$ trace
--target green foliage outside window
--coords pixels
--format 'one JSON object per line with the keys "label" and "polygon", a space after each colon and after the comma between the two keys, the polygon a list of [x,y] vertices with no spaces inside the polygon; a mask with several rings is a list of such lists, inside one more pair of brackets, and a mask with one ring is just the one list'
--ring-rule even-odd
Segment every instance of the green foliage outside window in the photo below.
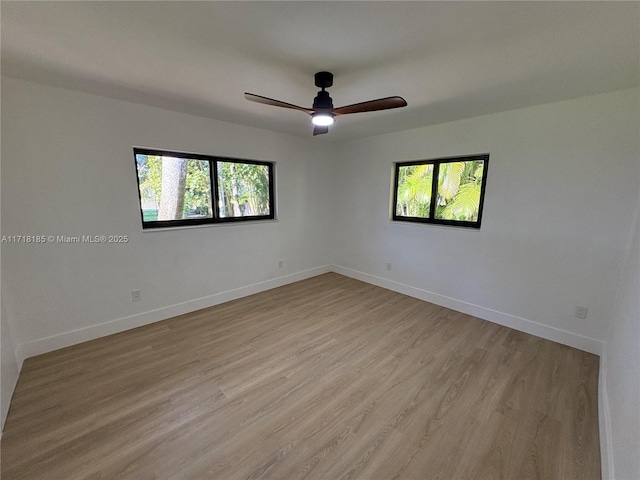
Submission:
{"label": "green foliage outside window", "polygon": [[269,213],[269,183],[268,168],[263,165],[227,162],[217,162],[220,217],[234,217],[252,215],[265,215]]}
{"label": "green foliage outside window", "polygon": [[147,155],[138,155],[138,169],[140,180],[140,190],[144,200],[156,204],[156,212],[149,208],[147,214],[148,220],[158,220],[158,211],[163,200],[163,162],[179,162],[184,164],[179,167],[186,168],[184,186],[177,190],[177,194],[183,197],[183,207],[179,218],[162,218],[162,220],[173,220],[198,216],[211,217],[212,213],[210,183],[209,162],[206,161]]}

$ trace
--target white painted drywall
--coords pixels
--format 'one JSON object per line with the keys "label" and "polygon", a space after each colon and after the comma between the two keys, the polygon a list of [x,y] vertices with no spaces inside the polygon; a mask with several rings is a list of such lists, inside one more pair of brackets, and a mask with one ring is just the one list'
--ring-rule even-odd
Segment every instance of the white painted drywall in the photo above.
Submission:
{"label": "white painted drywall", "polygon": [[[335,262],[346,273],[393,288],[395,281],[399,291],[424,292],[423,297],[501,323],[505,323],[598,353],[598,346],[605,339],[624,258],[626,232],[638,199],[638,89],[631,89],[357,140],[340,145],[340,174],[336,176],[340,207],[334,220]],[[491,153],[482,228],[478,230],[390,221],[391,176],[394,162],[453,156],[478,153]],[[573,317],[577,305],[589,307],[586,321]],[[393,264],[390,272],[386,270],[386,263]]]}
{"label": "white painted drywall", "polygon": [[[251,285],[259,284],[314,269],[328,263],[329,253],[324,237],[330,225],[330,211],[325,207],[332,194],[326,185],[332,178],[326,161],[326,145],[311,140],[227,123],[10,78],[2,78],[2,226],[4,235],[128,235],[128,244],[3,244],[3,295],[15,340],[26,356],[69,343],[89,339],[95,334],[84,331],[95,326],[97,335],[111,332],[102,325],[115,319],[126,319],[118,329],[163,318],[168,307],[180,305]],[[277,221],[258,222],[161,231],[142,231],[132,146],[141,146],[276,162]],[[143,301],[132,303],[130,291],[140,289]],[[277,268],[280,259],[284,260],[284,269]]]}
{"label": "white painted drywall", "polygon": [[629,250],[617,295],[611,323],[608,334],[606,356],[602,361],[606,368],[605,385],[601,385],[606,391],[604,398],[608,403],[610,446],[610,478],[620,480],[640,478],[640,303],[640,227],[637,215],[633,227]]}
{"label": "white painted drywall", "polygon": [[[21,365],[19,365],[16,356],[15,343],[9,327],[2,297],[1,280],[0,281],[0,436],[3,429],[8,413],[13,393],[17,384]],[[0,237],[2,234],[2,229],[0,223]],[[0,271],[1,269],[1,256],[0,258]]]}
{"label": "white painted drywall", "polygon": [[20,369],[15,354],[15,346],[3,306],[0,304],[0,335],[1,339],[0,352],[0,356],[1,368],[0,373],[1,377],[0,388],[0,417],[1,427],[3,428],[9,410],[11,399],[17,383]]}

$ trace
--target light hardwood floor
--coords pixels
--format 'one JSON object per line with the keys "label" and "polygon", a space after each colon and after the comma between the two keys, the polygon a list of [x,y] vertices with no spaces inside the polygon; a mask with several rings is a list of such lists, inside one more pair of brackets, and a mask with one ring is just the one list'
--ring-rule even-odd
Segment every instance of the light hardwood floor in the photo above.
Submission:
{"label": "light hardwood floor", "polygon": [[186,315],[29,359],[24,364],[1,442],[2,479],[96,479],[423,479],[600,479],[597,397],[598,360],[596,356],[332,273]]}

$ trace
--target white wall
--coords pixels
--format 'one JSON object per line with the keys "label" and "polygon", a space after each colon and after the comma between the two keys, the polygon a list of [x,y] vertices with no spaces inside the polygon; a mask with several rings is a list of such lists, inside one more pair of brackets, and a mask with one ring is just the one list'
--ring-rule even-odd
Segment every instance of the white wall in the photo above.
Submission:
{"label": "white wall", "polygon": [[[15,343],[12,335],[10,331],[1,294],[0,297],[0,396],[0,436],[3,429],[8,413],[12,396],[18,380],[21,365],[19,365],[15,354]],[[0,235],[2,234],[0,224]],[[2,291],[0,286],[0,292]]]}
{"label": "white wall", "polygon": [[[205,306],[319,272],[317,268],[330,263],[329,249],[323,238],[329,226],[329,211],[325,206],[332,193],[327,189],[330,173],[326,159],[326,145],[304,139],[5,77],[2,84],[2,230],[4,235],[129,235],[127,244],[2,244],[4,279],[2,295],[14,337],[24,357]],[[277,221],[231,224],[165,231],[142,231],[132,146],[152,147],[276,162]],[[132,303],[130,292],[136,288],[142,291],[142,302]],[[279,259],[284,260],[285,269],[278,270]]]}
{"label": "white wall", "polygon": [[[625,236],[638,199],[638,89],[631,89],[353,141],[340,146],[339,209],[335,230],[337,236],[335,261],[344,273],[596,353],[600,352],[612,313],[615,291],[624,261]],[[490,156],[482,229],[476,230],[390,221],[391,174],[394,162],[489,152]],[[587,320],[579,320],[573,316],[577,305],[589,307]],[[387,261],[392,264],[391,272],[385,271]]]}
{"label": "white wall", "polygon": [[20,366],[18,364],[15,354],[15,347],[3,307],[0,304],[0,330],[1,334],[0,357],[1,370],[0,373],[1,378],[0,387],[0,426],[3,428],[9,409],[12,396],[18,379]]}
{"label": "white wall", "polygon": [[607,340],[606,355],[601,361],[605,370],[605,384],[600,387],[605,389],[604,401],[608,403],[605,408],[609,416],[609,430],[605,433],[609,437],[611,454],[609,468],[610,478],[619,480],[640,478],[640,349],[640,227],[637,214],[633,228],[629,251],[621,279]]}

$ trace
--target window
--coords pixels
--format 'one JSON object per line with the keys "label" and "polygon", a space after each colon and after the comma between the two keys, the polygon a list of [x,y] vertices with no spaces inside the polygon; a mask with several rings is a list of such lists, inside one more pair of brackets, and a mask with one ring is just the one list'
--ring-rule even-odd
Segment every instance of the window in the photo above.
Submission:
{"label": "window", "polygon": [[136,165],[140,204],[143,228],[153,228],[275,218],[274,212],[273,163],[248,160],[233,159],[148,149],[134,148],[134,157]]}
{"label": "window", "polygon": [[395,168],[394,191],[392,220],[440,224],[480,228],[489,158],[489,154],[397,163]]}

